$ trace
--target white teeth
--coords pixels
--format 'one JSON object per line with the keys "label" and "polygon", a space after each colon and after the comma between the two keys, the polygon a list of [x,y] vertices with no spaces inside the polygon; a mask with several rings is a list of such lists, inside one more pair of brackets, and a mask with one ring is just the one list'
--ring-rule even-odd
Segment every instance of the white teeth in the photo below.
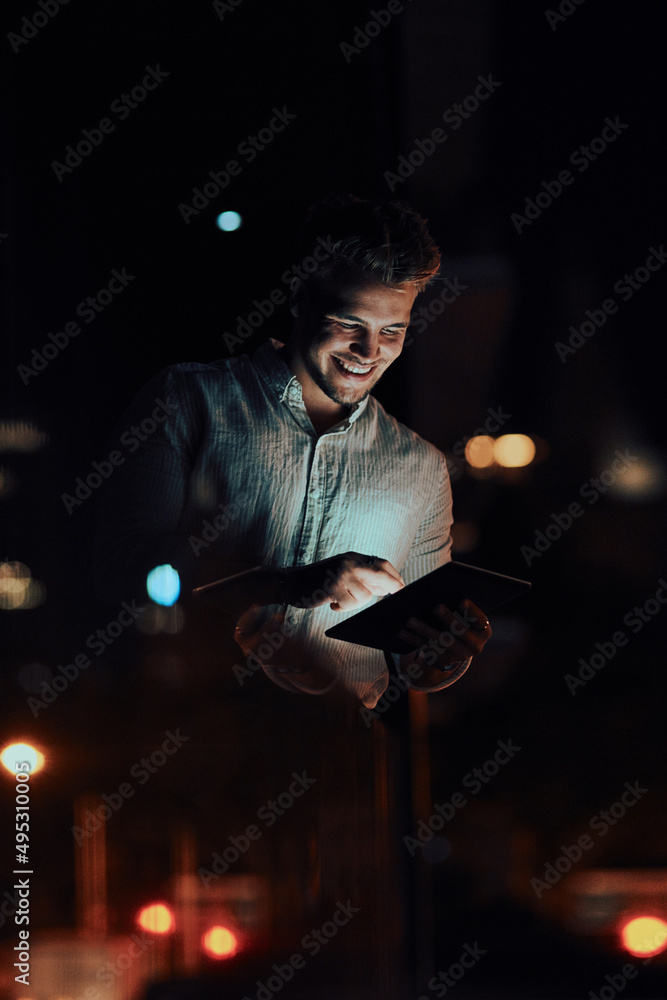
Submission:
{"label": "white teeth", "polygon": [[347,370],[353,373],[360,374],[365,374],[370,371],[373,366],[369,366],[365,368],[362,368],[350,365],[337,358],[336,360]]}

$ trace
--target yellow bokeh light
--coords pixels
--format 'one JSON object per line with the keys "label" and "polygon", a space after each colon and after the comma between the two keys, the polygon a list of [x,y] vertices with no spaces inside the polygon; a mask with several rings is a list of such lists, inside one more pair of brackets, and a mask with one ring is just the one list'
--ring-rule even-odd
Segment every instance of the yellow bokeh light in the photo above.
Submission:
{"label": "yellow bokeh light", "polygon": [[167,934],[173,931],[175,926],[174,916],[172,910],[165,903],[155,903],[144,907],[140,912],[137,918],[137,922],[142,929],[150,933],[159,934]]}
{"label": "yellow bokeh light", "polygon": [[493,464],[494,460],[494,440],[489,436],[485,435],[482,435],[471,438],[467,443],[465,449],[465,457],[467,462],[474,468],[486,468]]}
{"label": "yellow bokeh light", "polygon": [[621,939],[624,947],[630,954],[640,957],[650,957],[661,953],[667,946],[667,923],[662,919],[652,916],[640,916],[632,919],[625,923],[621,930]]}
{"label": "yellow bokeh light", "polygon": [[31,574],[27,566],[17,561],[5,561],[0,564],[0,592],[14,592],[26,589],[30,582]]}
{"label": "yellow bokeh light", "polygon": [[43,754],[32,745],[24,743],[14,743],[5,747],[0,754],[0,761],[5,768],[14,775],[18,771],[17,764],[25,762],[30,766],[26,767],[21,770],[26,770],[31,774],[38,772],[44,766],[45,758]]}
{"label": "yellow bokeh light", "polygon": [[25,565],[17,561],[5,561],[0,564],[0,610],[14,610],[21,609],[25,610],[39,606],[44,600],[46,591],[44,585],[39,581],[32,579],[30,569]]}
{"label": "yellow bokeh light", "polygon": [[217,959],[232,957],[237,952],[238,946],[238,942],[236,937],[228,928],[221,926],[214,926],[205,933],[202,939],[202,946],[206,953],[211,957]]}
{"label": "yellow bokeh light", "polygon": [[529,436],[521,434],[507,434],[501,436],[494,442],[493,451],[493,457],[498,464],[504,467],[516,468],[528,465],[534,459],[536,451],[535,444]]}
{"label": "yellow bokeh light", "polygon": [[667,487],[667,470],[663,457],[648,451],[633,448],[633,464],[622,467],[615,474],[615,478],[609,488],[610,493],[622,499],[629,500],[649,500],[657,497],[664,493]]}
{"label": "yellow bokeh light", "polygon": [[31,452],[39,450],[48,443],[48,435],[42,431],[30,422],[21,420],[2,420],[0,424],[0,451]]}

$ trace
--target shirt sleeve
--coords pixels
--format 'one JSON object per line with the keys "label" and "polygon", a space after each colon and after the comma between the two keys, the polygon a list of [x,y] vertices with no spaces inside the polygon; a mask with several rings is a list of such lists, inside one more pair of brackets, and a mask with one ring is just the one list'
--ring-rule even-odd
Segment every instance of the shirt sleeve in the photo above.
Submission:
{"label": "shirt sleeve", "polygon": [[438,452],[438,466],[434,479],[433,498],[420,523],[404,567],[400,571],[407,585],[411,583],[451,560],[451,526],[453,520],[451,486],[445,456]]}
{"label": "shirt sleeve", "polygon": [[[453,511],[451,486],[445,456],[438,452],[439,465],[435,495],[420,524],[406,562],[400,573],[407,584],[411,583],[451,560]],[[465,673],[470,665],[472,657],[452,664],[447,672],[443,673],[443,680],[435,686],[421,686],[418,682],[405,676],[400,669],[400,656],[394,653],[390,653],[397,673],[407,681],[412,689],[422,692],[433,692],[442,690],[454,683]]]}
{"label": "shirt sleeve", "polygon": [[186,578],[190,567],[186,534],[181,527],[190,476],[197,449],[197,421],[179,379],[171,369],[166,369],[144,386],[124,413],[109,441],[110,455],[115,451],[118,463],[101,492],[94,542],[93,577],[96,592],[103,601],[116,602],[133,598],[146,600],[146,574],[157,565],[170,564]]}

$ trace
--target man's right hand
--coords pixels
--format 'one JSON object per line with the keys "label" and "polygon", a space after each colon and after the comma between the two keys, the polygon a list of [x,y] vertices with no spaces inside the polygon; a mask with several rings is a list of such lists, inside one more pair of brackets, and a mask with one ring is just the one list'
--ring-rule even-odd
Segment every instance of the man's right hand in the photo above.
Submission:
{"label": "man's right hand", "polygon": [[397,592],[405,586],[402,577],[388,560],[353,552],[347,552],[307,566],[286,568],[282,572],[284,582],[279,589],[281,601],[299,608],[314,608],[328,603],[333,611],[343,611],[360,609],[376,596],[382,596]]}

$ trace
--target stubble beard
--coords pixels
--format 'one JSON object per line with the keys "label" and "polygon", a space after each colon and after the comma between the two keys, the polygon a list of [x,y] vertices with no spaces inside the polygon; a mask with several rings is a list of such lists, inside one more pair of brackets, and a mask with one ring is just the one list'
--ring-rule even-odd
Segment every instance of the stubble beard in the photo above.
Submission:
{"label": "stubble beard", "polygon": [[[347,390],[342,390],[340,386],[336,384],[335,378],[331,378],[322,371],[312,359],[309,354],[305,356],[305,365],[312,379],[327,396],[337,404],[350,406],[361,402],[369,395],[379,380],[379,377],[371,381],[367,386],[365,385],[356,390],[352,386]],[[344,396],[342,392],[346,392],[350,396]]]}

